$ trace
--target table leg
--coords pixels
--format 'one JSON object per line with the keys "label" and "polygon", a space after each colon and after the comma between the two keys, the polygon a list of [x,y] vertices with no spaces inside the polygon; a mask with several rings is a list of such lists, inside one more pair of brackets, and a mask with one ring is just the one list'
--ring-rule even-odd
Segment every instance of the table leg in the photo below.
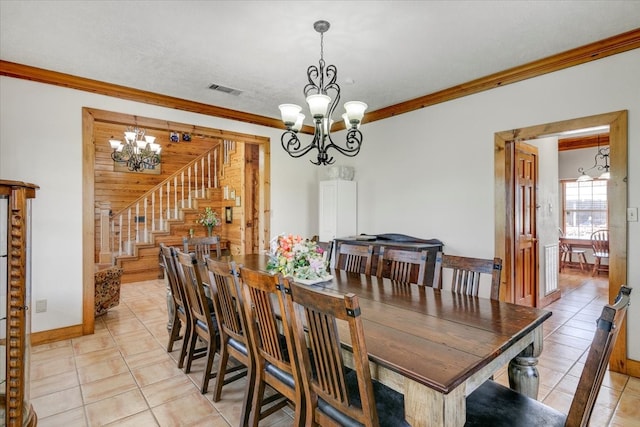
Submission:
{"label": "table leg", "polygon": [[510,387],[518,392],[534,399],[537,399],[539,387],[539,373],[536,366],[538,363],[538,358],[542,351],[543,345],[543,332],[542,327],[538,327],[534,336],[534,341],[516,357],[510,361],[508,368],[509,383]]}

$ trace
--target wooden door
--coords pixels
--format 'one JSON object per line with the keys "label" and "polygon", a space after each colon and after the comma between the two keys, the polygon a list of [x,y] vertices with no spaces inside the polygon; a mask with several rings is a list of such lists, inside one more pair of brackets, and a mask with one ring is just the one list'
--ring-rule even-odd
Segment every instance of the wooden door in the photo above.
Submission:
{"label": "wooden door", "polygon": [[538,270],[538,257],[536,223],[536,194],[538,167],[538,155],[537,148],[522,142],[516,142],[514,153],[514,213],[514,252],[515,257],[513,293],[515,303],[520,305],[537,306]]}

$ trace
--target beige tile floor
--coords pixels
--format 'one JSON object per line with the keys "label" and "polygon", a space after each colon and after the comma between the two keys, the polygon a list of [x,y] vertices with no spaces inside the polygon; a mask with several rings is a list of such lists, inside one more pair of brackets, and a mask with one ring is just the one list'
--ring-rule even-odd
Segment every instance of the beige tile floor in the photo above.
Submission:
{"label": "beige tile floor", "polygon": [[[203,360],[196,361],[189,376],[176,367],[177,350],[170,354],[165,351],[167,338],[167,319],[164,281],[157,280],[123,285],[120,305],[96,320],[96,330],[94,335],[32,347],[31,399],[38,416],[40,427],[121,426],[238,426],[244,384],[242,380],[225,386],[221,402],[213,403],[211,391],[201,396],[198,385],[203,371]],[[568,286],[563,289],[563,298],[548,307],[554,314],[545,324],[544,350],[538,366],[541,380],[539,399],[567,413],[585,358],[585,354],[593,333],[596,319],[606,299],[607,279],[591,280],[587,275],[576,278],[563,275]],[[596,405],[591,426],[640,427],[640,379],[608,372]],[[286,408],[261,421],[263,426],[287,426],[291,424],[291,412]],[[506,382],[506,370],[496,374],[497,381]]]}

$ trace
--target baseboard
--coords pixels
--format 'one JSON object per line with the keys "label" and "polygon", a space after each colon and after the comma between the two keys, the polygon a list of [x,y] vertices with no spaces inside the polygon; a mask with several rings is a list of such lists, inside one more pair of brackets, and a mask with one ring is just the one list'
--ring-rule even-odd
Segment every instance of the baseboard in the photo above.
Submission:
{"label": "baseboard", "polygon": [[640,378],[640,361],[633,360],[631,359],[627,359],[627,374],[634,377],[639,378]]}
{"label": "baseboard", "polygon": [[81,324],[72,326],[61,328],[38,332],[32,333],[31,336],[31,345],[36,345],[54,342],[78,337],[83,336],[83,328]]}
{"label": "baseboard", "polygon": [[538,304],[538,308],[543,308],[553,302],[561,298],[561,293],[560,289],[557,289],[539,299]]}

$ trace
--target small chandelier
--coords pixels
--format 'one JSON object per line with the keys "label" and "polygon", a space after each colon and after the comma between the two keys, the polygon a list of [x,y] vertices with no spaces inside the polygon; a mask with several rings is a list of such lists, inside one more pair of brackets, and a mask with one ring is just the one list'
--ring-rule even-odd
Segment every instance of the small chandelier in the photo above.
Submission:
{"label": "small chandelier", "polygon": [[124,133],[125,137],[125,142],[115,139],[110,139],[110,145],[113,150],[111,156],[114,162],[126,165],[130,171],[135,171],[140,172],[146,169],[154,169],[160,162],[160,156],[161,146],[154,142],[156,137],[145,135],[145,129],[128,127]]}
{"label": "small chandelier", "polygon": [[[577,182],[586,182],[594,180],[591,176],[585,172],[595,169],[599,171],[605,171],[597,178],[602,179],[610,179],[610,172],[609,157],[610,147],[600,147],[600,139],[598,135],[598,147],[597,152],[594,159],[594,164],[592,167],[585,170],[582,166],[578,168],[578,172],[581,175],[577,178]],[[599,161],[603,161],[605,164],[599,164]]]}
{"label": "small chandelier", "polygon": [[[348,157],[355,157],[360,150],[362,142],[362,133],[358,130],[368,104],[357,101],[348,102],[344,104],[346,112],[342,116],[347,130],[345,147],[336,145],[331,138],[332,115],[340,99],[340,88],[337,82],[337,67],[331,64],[325,68],[325,62],[323,58],[323,36],[330,26],[329,22],[321,20],[314,23],[314,29],[321,34],[319,67],[312,65],[308,67],[307,72],[308,83],[303,90],[315,127],[313,139],[309,144],[303,147],[297,133],[302,127],[305,115],[301,113],[302,108],[294,104],[283,104],[279,106],[281,113],[282,119],[287,129],[282,135],[281,140],[282,146],[289,155],[295,158],[303,156],[313,149],[318,150],[317,161],[310,161],[317,165],[328,165],[334,163],[334,159],[326,152],[331,148]],[[330,91],[334,94],[333,98],[327,95]]]}

